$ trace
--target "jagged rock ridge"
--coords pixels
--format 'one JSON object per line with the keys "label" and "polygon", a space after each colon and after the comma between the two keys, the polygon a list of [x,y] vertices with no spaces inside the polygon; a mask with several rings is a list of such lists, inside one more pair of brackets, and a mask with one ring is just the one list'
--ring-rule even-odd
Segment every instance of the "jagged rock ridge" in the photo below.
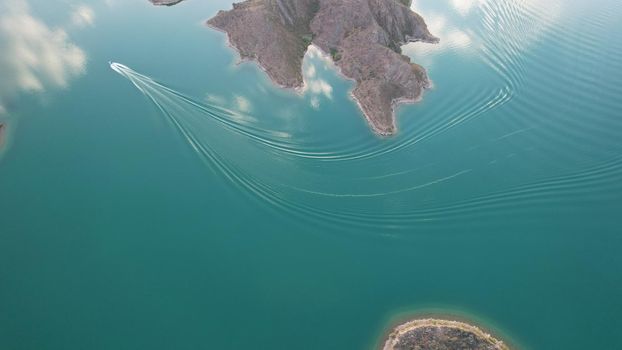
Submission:
{"label": "jagged rock ridge", "polygon": [[[331,56],[343,75],[355,81],[355,87],[352,93],[373,129],[379,134],[388,135],[396,132],[394,106],[400,102],[415,102],[430,84],[426,71],[401,53],[400,47],[407,42],[417,41],[437,43],[438,39],[429,32],[423,18],[410,9],[411,0],[249,0],[233,4],[233,10],[219,12],[207,24],[227,33],[230,43],[239,51],[241,58],[256,60],[276,84],[289,88],[303,87],[302,60],[309,45],[313,44]],[[161,2],[166,0],[151,0]]]}

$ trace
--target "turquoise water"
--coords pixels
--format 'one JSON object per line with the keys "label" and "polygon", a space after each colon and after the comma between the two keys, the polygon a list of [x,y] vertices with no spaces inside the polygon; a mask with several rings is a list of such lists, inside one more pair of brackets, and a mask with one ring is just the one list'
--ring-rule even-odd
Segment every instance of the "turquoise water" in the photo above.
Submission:
{"label": "turquoise water", "polygon": [[353,84],[340,78],[330,63],[313,49],[305,59],[306,91],[299,95],[273,87],[263,72],[250,63],[238,65],[235,53],[226,46],[224,34],[203,27],[203,21],[229,2],[190,0],[172,8],[156,8],[143,1],[51,2],[11,0],[0,14],[0,75],[0,122],[6,124],[0,171],[0,349],[374,349],[390,325],[409,315],[441,314],[475,321],[520,349],[613,349],[621,347],[622,243],[622,130],[620,89],[622,40],[616,29],[622,17],[622,6],[615,1],[418,0],[415,6],[442,41],[441,45],[409,44],[403,52],[426,67],[435,85],[420,103],[398,109],[398,135],[387,139],[374,136],[348,94]]}

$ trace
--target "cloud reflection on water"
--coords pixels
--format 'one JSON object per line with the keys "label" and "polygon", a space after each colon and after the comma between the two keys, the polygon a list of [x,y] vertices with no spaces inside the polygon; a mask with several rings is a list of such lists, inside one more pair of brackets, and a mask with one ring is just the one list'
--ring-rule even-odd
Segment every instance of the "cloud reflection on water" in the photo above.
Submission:
{"label": "cloud reflection on water", "polygon": [[82,4],[75,7],[71,15],[71,19],[73,24],[78,27],[82,27],[93,26],[95,21],[95,13],[93,9],[86,5]]}
{"label": "cloud reflection on water", "polygon": [[310,104],[312,108],[319,109],[320,105],[320,97],[324,96],[324,97],[332,101],[333,87],[326,81],[317,75],[318,66],[323,66],[324,70],[336,70],[331,58],[324,54],[320,49],[313,45],[308,48],[305,58],[305,62],[303,72],[304,84],[303,94],[310,96]]}
{"label": "cloud reflection on water", "polygon": [[[470,49],[481,50],[487,45],[483,42],[492,37],[504,38],[518,49],[524,49],[534,42],[552,25],[557,21],[561,14],[563,2],[556,0],[547,1],[531,0],[445,0],[438,1],[428,0],[414,2],[412,8],[424,17],[431,32],[442,39],[439,45],[420,45],[416,43],[407,44],[404,48],[404,53],[414,58],[417,62],[427,67],[434,63],[432,56],[449,51],[453,53],[468,53]],[[499,31],[504,34],[497,37],[493,32]],[[477,32],[475,28],[479,28],[484,32]],[[545,14],[536,17],[535,14]]]}
{"label": "cloud reflection on water", "polygon": [[[87,58],[85,52],[71,41],[65,28],[49,26],[39,18],[33,16],[27,0],[3,0],[0,4],[0,67],[0,113],[7,113],[7,102],[17,97],[21,93],[43,92],[50,88],[66,88],[71,79],[84,73]],[[74,25],[79,25],[93,24],[94,14],[91,9],[85,10],[86,7],[77,7],[72,20]]]}

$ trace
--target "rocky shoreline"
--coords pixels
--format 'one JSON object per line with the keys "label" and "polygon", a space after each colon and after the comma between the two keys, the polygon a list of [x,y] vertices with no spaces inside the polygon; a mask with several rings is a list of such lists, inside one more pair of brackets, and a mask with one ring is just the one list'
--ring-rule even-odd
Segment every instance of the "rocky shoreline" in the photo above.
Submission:
{"label": "rocky shoreline", "polygon": [[173,6],[185,0],[150,0],[151,3],[155,5],[168,6]]}
{"label": "rocky shoreline", "polygon": [[501,341],[477,327],[466,323],[457,321],[427,318],[412,320],[395,327],[388,336],[383,346],[382,350],[412,350],[416,349],[437,350],[449,350],[453,349],[472,350],[509,350],[509,347]]}
{"label": "rocky shoreline", "polygon": [[0,151],[1,151],[4,145],[5,141],[5,134],[6,126],[2,123],[0,123]]}
{"label": "rocky shoreline", "polygon": [[[352,95],[374,131],[382,136],[396,133],[395,110],[398,105],[404,103],[413,103],[420,99],[424,90],[432,86],[424,68],[410,61],[408,57],[401,54],[401,46],[406,43],[418,41],[436,44],[440,40],[429,32],[423,18],[410,9],[411,0],[249,0],[233,4],[233,10],[221,11],[207,22],[209,26],[226,32],[231,46],[237,49],[242,60],[255,60],[275,84],[286,88],[299,89],[303,86],[302,61],[308,47],[312,44],[331,57],[343,76],[356,82]],[[151,0],[155,5],[172,5],[181,1]]]}

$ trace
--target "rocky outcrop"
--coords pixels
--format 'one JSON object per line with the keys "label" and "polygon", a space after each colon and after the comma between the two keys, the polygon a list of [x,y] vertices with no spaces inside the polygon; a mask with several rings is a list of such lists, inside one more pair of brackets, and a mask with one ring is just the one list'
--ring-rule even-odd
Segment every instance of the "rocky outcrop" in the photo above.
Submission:
{"label": "rocky outcrop", "polygon": [[309,29],[310,20],[316,5],[316,0],[297,0],[293,1],[275,0],[252,0],[233,5],[233,10],[220,12],[213,18],[208,21],[208,25],[227,32],[230,42],[239,52],[241,58],[256,60],[267,73],[274,82],[281,86],[291,88],[300,87],[303,83],[301,68],[304,55],[308,46],[311,42],[312,34]]}
{"label": "rocky outcrop", "polygon": [[2,151],[2,149],[5,143],[5,138],[6,126],[2,123],[0,123],[0,151]]}
{"label": "rocky outcrop", "polygon": [[185,0],[150,0],[151,3],[155,5],[173,6]]}
{"label": "rocky outcrop", "polygon": [[[276,84],[289,88],[299,88],[303,86],[302,61],[309,44],[314,44],[331,57],[343,75],[355,81],[355,87],[352,94],[372,127],[378,134],[389,135],[396,132],[394,108],[398,103],[415,102],[431,84],[424,68],[411,62],[409,58],[401,54],[401,46],[408,42],[419,41],[436,44],[439,40],[429,32],[423,18],[410,9],[411,0],[248,0],[234,5],[232,10],[220,12],[207,22],[210,26],[226,32],[232,46],[236,48],[243,59],[256,60]],[[154,2],[167,2],[164,0],[150,0]]]}
{"label": "rocky outcrop", "polygon": [[452,350],[456,349],[467,350],[510,350],[505,344],[474,326],[462,322],[432,319],[422,319],[420,320],[414,320],[396,327],[389,336],[384,345],[383,350],[413,350],[417,349],[436,350]]}

